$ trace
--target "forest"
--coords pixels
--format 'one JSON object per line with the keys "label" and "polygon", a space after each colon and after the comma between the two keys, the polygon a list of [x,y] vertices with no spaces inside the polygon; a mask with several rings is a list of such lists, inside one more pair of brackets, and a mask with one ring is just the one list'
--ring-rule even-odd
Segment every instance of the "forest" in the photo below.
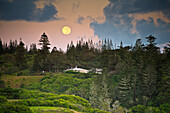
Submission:
{"label": "forest", "polygon": [[[40,38],[39,42],[40,48],[34,43],[30,45],[29,49],[24,43],[21,38],[19,42],[11,40],[9,44],[0,40],[0,112],[26,112],[30,113],[35,112],[47,112],[44,108],[33,108],[36,106],[47,106],[56,107],[48,110],[48,113],[53,113],[55,108],[55,112],[68,113],[75,113],[79,112],[92,113],[167,113],[170,111],[170,44],[168,44],[161,50],[155,42],[157,38],[151,35],[146,37],[147,44],[144,44],[141,39],[137,39],[135,45],[127,46],[123,46],[123,42],[120,42],[120,45],[114,47],[112,40],[106,39],[95,43],[91,40],[86,41],[80,40],[75,44],[71,43],[67,45],[67,50],[65,51],[55,48],[57,47],[50,48],[50,41],[45,33],[43,33]],[[12,81],[4,80],[4,78],[8,79],[9,75],[17,77],[28,76],[39,76],[42,78],[38,81],[33,83],[25,84],[27,80],[23,78],[23,82],[17,87],[11,87]],[[64,70],[75,67],[76,66],[91,70],[89,73],[81,73],[72,71],[64,72]],[[95,68],[102,69],[102,74],[95,74]]]}

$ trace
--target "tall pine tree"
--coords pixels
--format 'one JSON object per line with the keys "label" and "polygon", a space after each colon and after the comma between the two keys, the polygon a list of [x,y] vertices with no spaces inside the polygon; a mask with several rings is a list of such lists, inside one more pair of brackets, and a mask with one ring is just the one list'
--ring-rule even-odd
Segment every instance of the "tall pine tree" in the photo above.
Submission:
{"label": "tall pine tree", "polygon": [[20,42],[16,49],[16,55],[15,53],[16,62],[16,66],[21,70],[26,69],[28,65],[27,66],[26,55],[26,51],[24,45],[25,45],[20,38]]}

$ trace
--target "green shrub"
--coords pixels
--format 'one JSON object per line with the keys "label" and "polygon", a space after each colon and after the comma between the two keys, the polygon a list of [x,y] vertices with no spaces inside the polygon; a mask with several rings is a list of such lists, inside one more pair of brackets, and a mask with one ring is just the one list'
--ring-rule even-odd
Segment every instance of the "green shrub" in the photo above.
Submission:
{"label": "green shrub", "polygon": [[32,112],[27,106],[23,105],[14,105],[6,103],[7,104],[2,104],[2,106],[0,108],[0,112],[3,113],[32,113]]}
{"label": "green shrub", "polygon": [[68,70],[70,71],[66,71],[65,73],[70,74],[77,74],[81,72],[78,72],[72,70]]}
{"label": "green shrub", "polygon": [[53,101],[49,100],[46,100],[45,102],[47,106],[54,106],[55,105]]}
{"label": "green shrub", "polygon": [[163,103],[160,107],[160,110],[164,113],[169,113],[170,109],[170,104],[168,103],[164,104]]}
{"label": "green shrub", "polygon": [[[4,81],[0,79],[0,88],[5,88],[5,82]],[[1,73],[1,72],[0,71],[0,73]]]}
{"label": "green shrub", "polygon": [[95,109],[91,112],[94,113],[109,113],[107,111],[103,111],[98,109]]}
{"label": "green shrub", "polygon": [[60,100],[54,100],[54,105],[58,107],[70,108],[69,107],[70,102],[63,99],[58,99]]}
{"label": "green shrub", "polygon": [[19,101],[13,101],[9,102],[9,104],[16,105],[23,105],[28,106],[28,103],[25,101],[21,100]]}
{"label": "green shrub", "polygon": [[19,99],[20,93],[20,89],[15,89],[8,87],[6,88],[0,88],[0,95],[3,96],[4,96],[9,99]]}
{"label": "green shrub", "polygon": [[70,94],[83,95],[83,99],[84,98],[88,100],[89,98],[90,86],[89,84],[91,83],[93,75],[89,74],[84,74],[80,73],[76,74],[71,74],[61,73],[63,74],[50,75],[44,76],[39,83],[29,85],[29,86],[23,88],[26,88],[30,90],[39,90],[45,92],[50,92],[60,94]]}
{"label": "green shrub", "polygon": [[[36,99],[28,99],[23,101],[26,101],[28,104],[28,106],[43,106],[43,101]],[[45,103],[44,105],[46,105]]]}
{"label": "green shrub", "polygon": [[6,102],[7,102],[7,101],[6,97],[2,96],[0,96],[0,104],[2,104]]}
{"label": "green shrub", "polygon": [[136,105],[138,106],[133,106],[131,109],[132,112],[135,113],[144,113],[144,112],[146,108],[144,105]]}
{"label": "green shrub", "polygon": [[56,94],[54,95],[50,95],[46,97],[45,98],[49,100],[53,100],[57,99],[58,95]]}
{"label": "green shrub", "polygon": [[161,113],[160,109],[156,107],[147,107],[147,110],[146,108],[145,113]]}
{"label": "green shrub", "polygon": [[85,107],[90,108],[91,108],[91,106],[87,100],[82,98],[78,96],[72,95],[67,95],[61,94],[63,95],[60,95],[56,98],[61,99],[68,100],[69,101],[76,104],[80,104]]}
{"label": "green shrub", "polygon": [[17,76],[28,76],[30,73],[29,69],[25,69],[27,70],[23,70],[16,73]]}
{"label": "green shrub", "polygon": [[20,98],[23,99],[34,98],[38,98],[38,95],[40,92],[36,90],[27,90],[23,89],[20,93]]}
{"label": "green shrub", "polygon": [[75,113],[71,110],[66,108],[56,107],[48,107],[50,106],[46,107],[42,106],[44,107],[40,106],[42,107],[38,106],[35,106],[37,107],[30,107],[31,110],[35,113]]}
{"label": "green shrub", "polygon": [[78,110],[80,109],[76,106],[72,104],[69,104],[69,108],[71,109]]}
{"label": "green shrub", "polygon": [[51,100],[57,99],[55,98],[59,95],[50,93],[43,92],[36,90],[30,90],[22,89],[22,91],[20,91],[20,99],[24,99],[35,98],[35,99],[42,98],[46,98],[48,101],[48,99]]}

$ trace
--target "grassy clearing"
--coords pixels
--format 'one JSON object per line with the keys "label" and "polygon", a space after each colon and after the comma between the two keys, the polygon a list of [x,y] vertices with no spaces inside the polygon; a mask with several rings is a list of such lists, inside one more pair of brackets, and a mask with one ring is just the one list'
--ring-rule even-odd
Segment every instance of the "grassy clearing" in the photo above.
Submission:
{"label": "grassy clearing", "polygon": [[60,107],[53,107],[39,106],[35,106],[33,107],[28,107],[35,113],[57,113],[55,112],[60,113],[80,113],[82,112],[78,112],[73,110]]}
{"label": "grassy clearing", "polygon": [[13,88],[16,88],[17,89],[21,87],[21,85],[28,86],[30,84],[39,82],[43,76],[16,76],[8,75],[4,75],[0,78],[5,82],[5,85],[8,86],[8,85]]}
{"label": "grassy clearing", "polygon": [[16,101],[20,101],[22,99],[8,99],[7,98],[8,102]]}

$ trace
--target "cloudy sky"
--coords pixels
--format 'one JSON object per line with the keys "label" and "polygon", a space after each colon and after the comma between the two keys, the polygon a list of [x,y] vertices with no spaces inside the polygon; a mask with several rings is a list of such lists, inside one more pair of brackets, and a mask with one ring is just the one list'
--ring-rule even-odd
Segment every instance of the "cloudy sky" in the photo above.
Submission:
{"label": "cloudy sky", "polygon": [[[13,40],[22,38],[23,42],[28,46],[32,43],[38,44],[41,35],[45,32],[49,38],[51,45],[51,49],[55,46],[64,50],[66,49],[66,45],[72,41],[73,39],[74,43],[82,37],[86,40],[91,39],[95,42],[106,38],[108,39],[112,39],[113,43],[119,44],[121,40],[126,45],[130,45],[135,43],[136,39],[141,38],[145,44],[145,36],[152,35],[156,37],[158,45],[164,45],[170,41],[170,0],[0,0],[0,37],[2,41],[9,42],[11,38]],[[70,35],[65,35],[62,33],[62,29],[65,25],[69,26],[72,31]]]}

